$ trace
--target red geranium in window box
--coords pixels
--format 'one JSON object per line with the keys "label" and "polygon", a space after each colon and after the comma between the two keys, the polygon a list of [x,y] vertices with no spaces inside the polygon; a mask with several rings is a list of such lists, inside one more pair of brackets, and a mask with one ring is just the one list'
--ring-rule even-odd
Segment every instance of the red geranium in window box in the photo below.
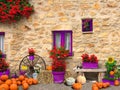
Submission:
{"label": "red geranium in window box", "polygon": [[27,1],[29,0],[0,0],[0,22],[4,23],[5,22],[9,22],[9,23],[18,21],[19,20],[23,17],[24,17],[28,18],[31,14],[33,11],[33,6]]}

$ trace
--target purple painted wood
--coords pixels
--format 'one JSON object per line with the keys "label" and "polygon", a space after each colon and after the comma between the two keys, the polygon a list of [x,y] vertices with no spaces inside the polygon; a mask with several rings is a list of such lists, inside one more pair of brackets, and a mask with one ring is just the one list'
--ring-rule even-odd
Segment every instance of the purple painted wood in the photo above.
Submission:
{"label": "purple painted wood", "polygon": [[0,32],[0,35],[5,35],[5,32]]}
{"label": "purple painted wood", "polygon": [[59,33],[60,33],[61,37],[61,46],[64,46],[65,42],[65,35],[66,33],[70,33],[70,38],[71,36],[70,41],[70,50],[69,55],[72,56],[73,55],[72,50],[72,30],[63,30],[65,31],[61,30],[57,31],[59,30],[55,31],[52,31],[53,35],[53,46],[56,46],[56,34]]}
{"label": "purple painted wood", "polygon": [[93,30],[93,19],[89,18],[84,18],[86,19],[82,19],[82,32],[92,32]]}

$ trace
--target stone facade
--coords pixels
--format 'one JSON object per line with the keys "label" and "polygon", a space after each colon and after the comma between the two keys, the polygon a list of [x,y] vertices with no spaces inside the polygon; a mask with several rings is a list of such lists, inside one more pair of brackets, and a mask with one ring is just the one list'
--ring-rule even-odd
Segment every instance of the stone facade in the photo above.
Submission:
{"label": "stone facade", "polygon": [[[98,56],[99,62],[100,64],[101,62],[104,66],[104,63],[107,59],[109,56],[113,56],[118,62],[119,64],[120,58],[120,47],[119,49],[120,41],[120,30],[119,32],[120,26],[120,0],[30,0],[30,4],[34,5],[35,12],[31,15],[29,19],[23,19],[20,21],[16,23],[8,25],[4,24],[0,24],[0,30],[1,32],[5,32],[5,52],[7,55],[7,59],[11,66],[16,66],[18,69],[18,66],[23,57],[27,55],[28,48],[33,48],[36,50],[36,54],[37,54],[44,58],[46,64],[50,64],[51,60],[49,59],[49,55],[47,50],[50,50],[52,46],[52,35],[51,31],[56,30],[72,30],[73,32],[73,51],[74,55],[67,60],[68,64],[68,69],[72,70],[73,67],[81,63],[81,56],[83,53],[94,54]],[[81,28],[82,30],[81,19],[84,18],[93,18],[93,34],[83,34]]]}

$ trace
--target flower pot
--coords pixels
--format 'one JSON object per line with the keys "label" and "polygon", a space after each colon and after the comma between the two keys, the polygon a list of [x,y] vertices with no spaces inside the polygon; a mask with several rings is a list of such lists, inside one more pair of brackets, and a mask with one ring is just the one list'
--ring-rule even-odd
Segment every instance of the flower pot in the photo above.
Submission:
{"label": "flower pot", "polygon": [[10,74],[10,70],[8,68],[7,70],[2,72],[1,70],[0,72],[0,76],[5,74],[9,76]]}
{"label": "flower pot", "polygon": [[65,71],[60,72],[54,71],[52,71],[52,72],[54,83],[63,83],[64,79]]}
{"label": "flower pot", "polygon": [[98,63],[85,62],[82,63],[82,68],[87,69],[94,69],[98,68]]}
{"label": "flower pot", "polygon": [[32,60],[30,61],[34,60],[34,55],[29,55],[29,60]]}
{"label": "flower pot", "polygon": [[112,80],[102,79],[102,82],[106,83],[104,82],[109,82],[111,84],[109,85],[114,85],[114,80]]}

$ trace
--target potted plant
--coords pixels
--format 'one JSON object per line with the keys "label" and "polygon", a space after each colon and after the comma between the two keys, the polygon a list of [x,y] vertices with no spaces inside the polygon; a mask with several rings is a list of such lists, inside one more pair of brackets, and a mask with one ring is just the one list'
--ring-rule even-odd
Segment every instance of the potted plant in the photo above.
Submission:
{"label": "potted plant", "polygon": [[29,60],[34,60],[35,50],[33,48],[29,48],[28,50],[29,56]]}
{"label": "potted plant", "polygon": [[81,58],[82,56],[82,68],[90,68],[95,69],[93,68],[98,68],[98,60],[96,56],[94,54],[90,55],[89,55],[85,53],[86,54],[82,54]]}
{"label": "potted plant", "polygon": [[65,50],[65,48],[63,47],[58,48],[54,47],[53,49],[49,51],[50,57],[52,60],[52,72],[55,84],[56,83],[62,83],[64,81],[64,77],[66,68],[66,64],[65,60],[69,55],[69,50]]}

